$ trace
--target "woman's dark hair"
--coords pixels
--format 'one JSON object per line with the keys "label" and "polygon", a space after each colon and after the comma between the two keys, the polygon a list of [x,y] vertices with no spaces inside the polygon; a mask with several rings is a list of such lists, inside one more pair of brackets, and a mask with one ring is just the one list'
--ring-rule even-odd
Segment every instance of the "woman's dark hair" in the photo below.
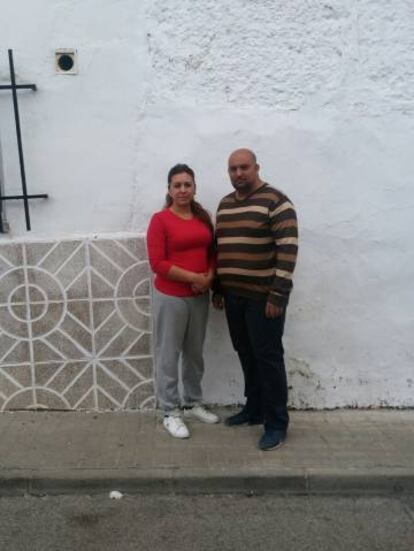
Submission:
{"label": "woman's dark hair", "polygon": [[173,176],[178,175],[176,174],[186,173],[191,176],[194,181],[195,181],[195,176],[194,172],[188,165],[184,164],[176,164],[169,170],[167,179],[168,183],[169,184],[170,184],[173,177]]}
{"label": "woman's dark hair", "polygon": [[[197,202],[193,199],[190,204],[191,210],[193,215],[202,222],[209,228],[212,233],[214,233],[213,225],[210,214]],[[194,171],[187,165],[182,163],[174,165],[169,171],[168,174],[168,187],[170,186],[173,176],[183,173],[190,175],[195,184],[195,176]],[[171,197],[167,192],[165,203],[165,208],[170,207],[173,201]]]}

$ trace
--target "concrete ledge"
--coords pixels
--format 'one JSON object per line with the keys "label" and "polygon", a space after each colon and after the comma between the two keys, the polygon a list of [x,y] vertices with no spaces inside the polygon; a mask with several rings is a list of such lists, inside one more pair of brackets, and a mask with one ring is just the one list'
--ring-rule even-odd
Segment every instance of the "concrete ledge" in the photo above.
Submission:
{"label": "concrete ledge", "polygon": [[414,495],[414,471],[370,472],[357,471],[353,472],[336,471],[326,472],[315,470],[294,469],[282,472],[267,473],[259,472],[255,473],[243,471],[213,472],[182,471],[175,469],[160,469],[149,472],[132,469],[126,471],[108,470],[72,470],[64,472],[48,471],[12,471],[0,473],[0,496],[34,495],[87,494],[97,494],[117,490],[128,494],[147,493],[168,494],[172,493],[185,494],[220,494],[224,493],[320,495],[326,494],[345,495],[371,494],[376,495]]}
{"label": "concrete ledge", "polygon": [[363,470],[365,469],[350,471],[328,471],[313,469],[307,473],[308,481],[308,494],[334,494],[338,495],[349,494],[365,494],[369,493],[376,494],[414,494],[414,470],[400,469],[393,469],[388,471],[380,470]]}
{"label": "concrete ledge", "polygon": [[102,493],[117,489],[125,493],[176,493],[199,494],[203,493],[312,494],[358,495],[365,494],[414,494],[414,411],[337,411],[333,412],[292,412],[289,436],[285,447],[271,452],[262,452],[256,446],[264,428],[256,426],[233,429],[222,424],[214,425],[191,423],[191,438],[182,441],[169,437],[155,412],[98,414],[46,412],[42,414],[25,412],[0,415],[0,495]]}

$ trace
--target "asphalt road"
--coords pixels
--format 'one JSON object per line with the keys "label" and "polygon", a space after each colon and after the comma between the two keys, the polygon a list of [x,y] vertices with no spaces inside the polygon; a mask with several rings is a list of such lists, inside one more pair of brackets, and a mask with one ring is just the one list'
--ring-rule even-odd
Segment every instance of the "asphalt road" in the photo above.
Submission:
{"label": "asphalt road", "polygon": [[126,496],[119,500],[111,500],[108,495],[91,496],[29,497],[0,498],[0,551],[147,551],[217,551],[235,550],[320,551],[414,551],[414,497],[402,499],[378,497],[299,497],[222,495],[217,496]]}

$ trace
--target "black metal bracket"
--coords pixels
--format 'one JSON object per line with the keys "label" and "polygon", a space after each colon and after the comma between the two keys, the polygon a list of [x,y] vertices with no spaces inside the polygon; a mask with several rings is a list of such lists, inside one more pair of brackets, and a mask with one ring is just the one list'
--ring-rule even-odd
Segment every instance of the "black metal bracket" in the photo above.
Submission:
{"label": "black metal bracket", "polygon": [[0,85],[0,90],[11,90],[12,92],[17,142],[19,158],[22,189],[22,195],[18,195],[2,196],[0,187],[0,232],[4,232],[2,217],[2,209],[3,201],[12,200],[23,200],[25,214],[26,228],[29,232],[31,228],[29,205],[29,199],[48,198],[48,194],[28,194],[27,190],[25,169],[23,151],[20,121],[18,103],[17,90],[25,89],[29,89],[33,91],[37,89],[35,84],[16,84],[13,56],[13,52],[10,48],[8,51],[9,62],[10,78],[11,84],[5,85]]}

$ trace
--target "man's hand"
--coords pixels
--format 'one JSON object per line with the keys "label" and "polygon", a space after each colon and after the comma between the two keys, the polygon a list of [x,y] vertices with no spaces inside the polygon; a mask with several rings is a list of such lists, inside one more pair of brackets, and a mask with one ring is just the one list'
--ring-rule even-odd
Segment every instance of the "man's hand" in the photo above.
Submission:
{"label": "man's hand", "polygon": [[213,307],[218,310],[223,310],[224,306],[224,299],[223,295],[217,294],[218,293],[214,294],[212,299]]}
{"label": "man's hand", "polygon": [[266,305],[265,310],[265,314],[266,318],[275,318],[280,317],[283,313],[283,307],[275,305],[270,302],[267,302]]}

